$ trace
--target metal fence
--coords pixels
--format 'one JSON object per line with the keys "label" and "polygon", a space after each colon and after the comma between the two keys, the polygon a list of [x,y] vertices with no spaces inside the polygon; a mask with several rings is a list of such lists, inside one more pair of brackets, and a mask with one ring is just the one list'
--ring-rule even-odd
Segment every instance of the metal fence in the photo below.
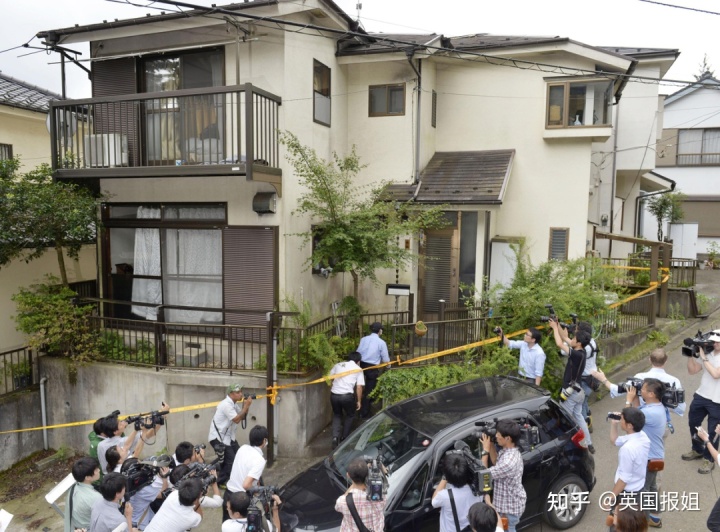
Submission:
{"label": "metal fence", "polygon": [[[632,285],[649,286],[649,278],[650,259],[645,257],[629,257],[625,259],[615,258],[603,259],[603,264],[612,266],[623,267],[629,267],[648,268],[648,270],[634,270],[618,268],[616,271],[615,282],[622,285]],[[694,287],[696,283],[696,273],[698,264],[698,260],[678,258],[670,260],[670,277],[668,283],[668,287],[679,288],[685,288]],[[660,261],[657,266],[662,267]]]}
{"label": "metal fence", "polygon": [[2,379],[0,379],[0,396],[9,393],[28,387],[37,381],[36,377],[37,353],[28,347],[21,347],[10,350],[0,353],[0,372],[2,372]]}
{"label": "metal fence", "polygon": [[635,331],[648,327],[654,326],[656,313],[656,293],[654,292],[639,297],[612,309],[607,309],[600,313],[596,323],[598,331],[596,337],[601,338],[608,338],[616,334],[621,334]]}

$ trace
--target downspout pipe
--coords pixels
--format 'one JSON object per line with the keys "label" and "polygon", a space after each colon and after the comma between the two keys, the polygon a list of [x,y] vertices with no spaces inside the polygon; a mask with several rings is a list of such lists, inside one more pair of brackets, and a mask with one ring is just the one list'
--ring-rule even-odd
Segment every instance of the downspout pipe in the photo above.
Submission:
{"label": "downspout pipe", "polygon": [[[413,182],[417,185],[419,182],[420,147],[421,123],[421,102],[422,86],[421,61],[419,58],[416,66],[412,60],[416,49],[407,49],[405,52],[410,65],[417,77],[417,81],[416,88],[417,94],[416,115],[415,150],[413,177]],[[413,198],[414,200],[419,190],[419,186]]]}
{"label": "downspout pipe", "polygon": [[635,213],[635,236],[638,237],[640,236],[640,227],[641,215],[640,206],[647,198],[652,196],[670,193],[674,191],[677,183],[670,179],[670,188],[665,189],[658,191],[641,195],[636,198]]}
{"label": "downspout pipe", "polygon": [[47,412],[46,399],[45,384],[49,379],[46,377],[42,377],[39,382],[40,386],[41,414],[42,423],[43,427],[43,441],[44,451],[49,449],[48,441],[47,422]]}

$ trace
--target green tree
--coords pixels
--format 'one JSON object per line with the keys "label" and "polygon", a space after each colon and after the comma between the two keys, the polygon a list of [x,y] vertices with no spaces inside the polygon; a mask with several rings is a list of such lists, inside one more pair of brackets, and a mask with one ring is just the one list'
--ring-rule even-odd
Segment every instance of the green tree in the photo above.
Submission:
{"label": "green tree", "polygon": [[683,219],[684,213],[682,207],[682,203],[687,197],[679,191],[656,195],[649,199],[647,204],[649,212],[654,215],[657,220],[658,226],[658,230],[657,235],[658,241],[663,241],[663,233],[664,222],[675,223]]}
{"label": "green tree", "polygon": [[704,54],[703,58],[702,63],[698,65],[699,69],[699,74],[694,74],[696,81],[699,81],[708,78],[714,78],[714,70],[710,64],[709,65],[707,54]]}
{"label": "green tree", "polygon": [[398,239],[407,235],[417,234],[426,229],[442,227],[445,223],[441,208],[421,209],[416,204],[387,201],[384,195],[384,186],[364,187],[355,185],[357,173],[363,168],[354,147],[349,155],[342,158],[335,154],[330,162],[321,158],[311,149],[301,144],[297,137],[290,133],[281,133],[281,139],[288,151],[288,159],[293,166],[300,183],[304,188],[294,213],[309,215],[316,224],[310,231],[299,233],[306,243],[315,240],[314,249],[306,264],[332,265],[334,275],[340,272],[349,272],[353,278],[354,296],[358,300],[360,279],[368,279],[377,282],[376,270],[386,268],[401,268],[418,257],[398,244]]}
{"label": "green tree", "polygon": [[61,280],[64,285],[68,284],[63,252],[76,259],[83,244],[94,241],[98,224],[97,211],[98,200],[87,190],[76,185],[53,181],[49,165],[43,164],[24,174],[19,173],[20,159],[0,160],[0,268],[19,258],[28,262],[42,256],[49,247],[55,247]]}

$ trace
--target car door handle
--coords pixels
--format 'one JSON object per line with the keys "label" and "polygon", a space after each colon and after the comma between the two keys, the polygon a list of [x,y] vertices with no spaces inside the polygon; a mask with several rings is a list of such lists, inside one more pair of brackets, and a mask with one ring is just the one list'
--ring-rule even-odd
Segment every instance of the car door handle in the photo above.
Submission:
{"label": "car door handle", "polygon": [[556,457],[552,456],[541,460],[541,465],[547,465],[552,463],[553,461],[554,463],[555,458]]}

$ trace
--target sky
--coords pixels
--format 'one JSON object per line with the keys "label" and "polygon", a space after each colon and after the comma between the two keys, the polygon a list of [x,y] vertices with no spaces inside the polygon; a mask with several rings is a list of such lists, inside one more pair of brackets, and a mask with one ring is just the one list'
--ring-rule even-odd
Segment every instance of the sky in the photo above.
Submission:
{"label": "sky", "polygon": [[[451,36],[485,33],[508,35],[561,36],[595,46],[648,47],[680,49],[681,54],[665,78],[692,81],[706,53],[711,67],[717,67],[720,76],[720,34],[717,30],[720,15],[680,9],[641,0],[605,0],[593,2],[580,0],[335,0],[353,19],[358,15],[357,4],[361,3],[360,18],[366,31],[393,33],[435,33]],[[2,30],[0,34],[0,72],[45,89],[61,93],[61,79],[58,55],[30,49],[6,50],[28,43],[32,46],[42,46],[34,36],[40,31],[101,22],[107,20],[141,17],[147,13],[158,14],[160,10],[171,11],[176,7],[149,0],[3,0]],[[90,85],[86,74],[76,66],[67,66],[68,83],[67,98],[90,97]],[[663,2],[697,9],[720,12],[720,3],[716,0],[663,0]],[[185,0],[189,3],[205,6],[230,4],[233,0]],[[87,45],[71,45],[72,49],[83,52],[82,58],[88,58]],[[672,93],[679,87],[666,85],[660,88],[661,93]]]}

